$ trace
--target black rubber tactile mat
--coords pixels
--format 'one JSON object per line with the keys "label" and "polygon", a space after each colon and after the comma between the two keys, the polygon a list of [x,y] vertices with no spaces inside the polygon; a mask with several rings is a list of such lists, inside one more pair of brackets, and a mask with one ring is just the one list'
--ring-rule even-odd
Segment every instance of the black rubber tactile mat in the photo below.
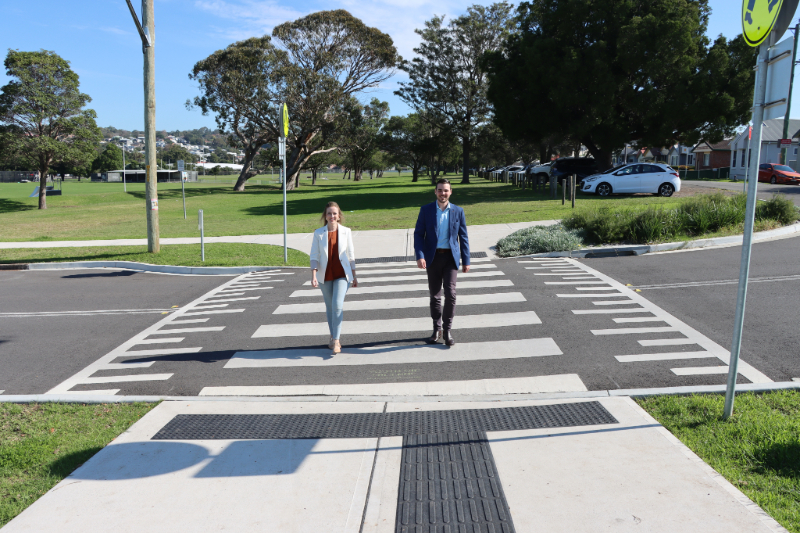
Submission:
{"label": "black rubber tactile mat", "polygon": [[[356,259],[356,264],[369,263],[399,262],[415,261],[415,256],[393,256],[389,257],[367,258]],[[484,258],[488,257],[487,252],[472,252],[470,255],[471,259]]]}
{"label": "black rubber tactile mat", "polygon": [[597,401],[586,402],[502,408],[384,413],[312,414],[294,415],[177,415],[154,436],[152,440],[215,440],[334,438],[361,438],[431,434],[497,431],[567,427],[617,423],[616,419]]}
{"label": "black rubber tactile mat", "polygon": [[507,502],[504,495],[490,447],[484,432],[428,434],[404,436],[395,531],[401,533],[512,533],[514,529]]}

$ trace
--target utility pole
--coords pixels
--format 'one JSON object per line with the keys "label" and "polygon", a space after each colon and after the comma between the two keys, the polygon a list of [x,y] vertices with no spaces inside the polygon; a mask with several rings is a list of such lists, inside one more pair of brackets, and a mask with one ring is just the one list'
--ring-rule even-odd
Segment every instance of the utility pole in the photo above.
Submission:
{"label": "utility pole", "polygon": [[155,121],[155,87],[154,42],[155,38],[154,19],[154,0],[142,0],[142,22],[140,23],[130,0],[126,1],[142,41],[144,61],[143,78],[144,76],[145,132],[145,180],[148,252],[157,254],[160,250],[157,184]]}
{"label": "utility pole", "polygon": [[[798,44],[798,36],[800,29],[800,23],[796,23],[794,30],[794,33],[792,59],[790,71],[789,89],[787,99],[786,112],[784,120],[782,140],[789,138],[789,127],[791,103],[792,96],[793,82]],[[787,165],[787,151],[789,147],[784,145],[781,149],[780,164]]]}

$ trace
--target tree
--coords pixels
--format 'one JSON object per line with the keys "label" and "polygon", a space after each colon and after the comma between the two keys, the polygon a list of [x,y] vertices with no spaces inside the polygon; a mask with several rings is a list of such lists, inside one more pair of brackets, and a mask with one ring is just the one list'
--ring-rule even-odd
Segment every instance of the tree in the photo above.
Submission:
{"label": "tree", "polygon": [[338,143],[347,167],[353,171],[353,181],[361,181],[363,170],[368,169],[369,162],[379,150],[381,141],[382,129],[386,124],[389,111],[388,103],[373,98],[369,105],[362,105],[355,98],[351,98],[347,106],[347,114],[343,117],[342,124],[338,126]]}
{"label": "tree", "polygon": [[108,143],[102,153],[97,156],[92,163],[91,167],[91,171],[100,173],[115,170],[123,169],[123,156],[122,151],[115,143]]}
{"label": "tree", "polygon": [[394,116],[389,119],[384,130],[383,146],[391,155],[394,163],[401,166],[410,166],[412,170],[412,182],[417,182],[419,178],[419,172],[428,157],[430,139],[429,135],[430,130],[418,114],[413,113],[406,116]]}
{"label": "tree", "polygon": [[96,114],[92,109],[82,109],[92,99],[87,95],[79,92],[79,77],[69,68],[69,63],[52,51],[24,52],[9,50],[4,63],[7,75],[13,79],[0,91],[0,122],[5,123],[3,144],[7,144],[26,161],[38,168],[40,176],[39,209],[46,209],[46,180],[51,164],[60,160],[87,161],[95,157],[95,148],[100,139],[100,131],[95,122]]}
{"label": "tree", "polygon": [[[336,146],[328,143],[333,134],[332,124],[346,111],[345,107],[351,96],[381,83],[393,74],[392,69],[399,59],[391,38],[377,29],[369,27],[345,10],[316,12],[292,22],[287,22],[274,28],[271,35],[236,43],[223,51],[214,53],[206,61],[220,57],[209,63],[199,62],[190,77],[200,82],[203,95],[195,100],[195,105],[217,114],[217,124],[232,131],[234,125],[247,133],[248,146],[240,137],[228,136],[244,149],[248,164],[248,149],[277,141],[279,130],[279,105],[284,102],[289,106],[290,130],[287,139],[287,190],[295,187],[299,171],[314,153],[336,150]],[[235,190],[242,190],[245,184],[240,177]]]}
{"label": "tree", "polygon": [[509,138],[538,141],[570,138],[585,145],[603,169],[611,166],[611,152],[631,140],[641,145],[693,144],[701,138],[717,142],[748,118],[752,101],[755,49],[748,49],[741,36],[729,41],[721,36],[711,45],[705,34],[710,11],[707,0],[539,0],[520,4],[517,11],[518,32],[508,37],[503,50],[487,53],[484,64],[490,78],[489,98],[495,107],[495,121]]}
{"label": "tree", "polygon": [[198,159],[185,148],[179,144],[173,143],[160,152],[159,152],[157,157],[166,160],[168,160],[174,163],[180,160],[184,160],[186,164],[194,162]]}
{"label": "tree", "polygon": [[410,81],[400,83],[401,88],[395,93],[419,113],[424,113],[441,129],[450,131],[460,139],[462,145],[463,165],[462,183],[469,183],[470,157],[477,129],[490,118],[491,109],[486,95],[487,83],[486,76],[481,64],[481,58],[486,52],[498,49],[509,31],[511,24],[511,6],[505,2],[486,6],[473,5],[467,9],[467,14],[452,20],[445,26],[443,17],[437,16],[425,23],[425,29],[415,30],[422,37],[422,44],[413,50],[420,56],[410,62],[404,61],[400,68],[408,73]]}

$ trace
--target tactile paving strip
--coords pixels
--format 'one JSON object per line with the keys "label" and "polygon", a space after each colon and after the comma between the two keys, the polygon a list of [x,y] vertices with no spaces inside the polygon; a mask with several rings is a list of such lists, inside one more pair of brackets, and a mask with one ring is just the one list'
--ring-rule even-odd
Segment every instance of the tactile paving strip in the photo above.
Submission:
{"label": "tactile paving strip", "polygon": [[485,432],[429,434],[404,436],[395,532],[402,533],[514,533],[514,526]]}
{"label": "tactile paving strip", "polygon": [[[415,261],[415,256],[392,256],[390,257],[364,258],[356,259],[356,264],[369,263],[400,262],[406,262]],[[472,252],[470,255],[471,259],[482,258],[488,257],[487,252]]]}
{"label": "tactile paving strip", "polygon": [[572,403],[487,409],[400,412],[394,413],[370,413],[279,415],[177,415],[154,436],[152,440],[197,440],[214,439],[237,440],[256,439],[359,438],[496,431],[567,427],[617,423],[616,419],[597,401]]}

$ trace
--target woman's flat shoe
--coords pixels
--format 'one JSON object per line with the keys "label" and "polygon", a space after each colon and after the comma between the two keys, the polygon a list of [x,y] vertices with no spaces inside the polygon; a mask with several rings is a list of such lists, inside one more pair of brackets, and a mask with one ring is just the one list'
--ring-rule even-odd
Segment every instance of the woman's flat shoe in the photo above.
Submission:
{"label": "woman's flat shoe", "polygon": [[336,339],[332,341],[333,346],[332,347],[333,354],[337,354],[341,352],[341,345],[338,339]]}

